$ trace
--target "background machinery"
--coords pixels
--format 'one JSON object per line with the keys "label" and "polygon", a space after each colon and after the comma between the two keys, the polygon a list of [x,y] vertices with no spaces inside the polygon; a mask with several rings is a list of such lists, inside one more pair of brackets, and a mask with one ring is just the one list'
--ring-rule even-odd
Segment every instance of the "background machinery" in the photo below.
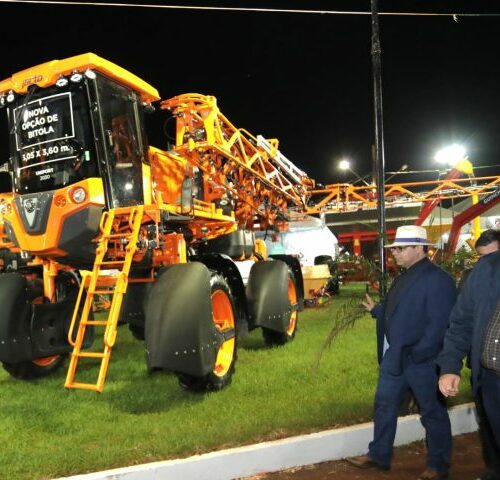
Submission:
{"label": "background machinery", "polygon": [[[303,306],[303,280],[298,260],[288,254],[267,258],[264,242],[255,239],[253,231],[286,229],[287,221],[304,213],[313,181],[279,153],[277,140],[266,140],[234,127],[219,111],[214,97],[190,93],[159,103],[176,121],[176,143],[168,152],[148,145],[143,118],[160,98],[156,90],[133,74],[91,53],[30,68],[0,82],[0,107],[6,112],[10,155],[8,166],[0,171],[0,203],[4,273],[0,273],[0,362],[13,377],[27,379],[43,376],[55,370],[70,356],[65,387],[102,391],[119,324],[127,324],[136,338],[144,340],[148,369],[175,371],[182,386],[194,390],[220,389],[232,381],[239,337],[249,330],[260,327],[268,344],[284,344],[295,337],[298,312]],[[103,295],[110,297],[109,309],[104,316],[93,315],[93,301]],[[80,366],[87,361],[99,364],[97,379],[89,379],[89,370]],[[253,264],[245,283],[240,273],[239,264]]]}

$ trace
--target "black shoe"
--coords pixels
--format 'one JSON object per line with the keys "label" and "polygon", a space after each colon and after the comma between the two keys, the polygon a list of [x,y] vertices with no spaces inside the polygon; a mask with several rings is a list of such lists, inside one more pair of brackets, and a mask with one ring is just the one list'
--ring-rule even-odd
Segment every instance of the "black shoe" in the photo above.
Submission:
{"label": "black shoe", "polygon": [[380,470],[386,471],[390,470],[390,465],[386,465],[378,463],[373,460],[367,455],[362,455],[362,456],[346,458],[345,460],[350,464],[358,468],[363,469],[368,469],[372,468]]}

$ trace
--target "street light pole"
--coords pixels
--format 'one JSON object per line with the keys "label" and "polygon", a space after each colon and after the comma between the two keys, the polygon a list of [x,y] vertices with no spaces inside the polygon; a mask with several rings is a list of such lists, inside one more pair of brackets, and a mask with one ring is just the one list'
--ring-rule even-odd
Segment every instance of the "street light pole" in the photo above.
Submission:
{"label": "street light pole", "polygon": [[378,238],[378,245],[380,264],[379,293],[381,297],[384,297],[387,291],[386,278],[386,253],[384,247],[385,233],[386,229],[385,208],[385,200],[384,196],[385,188],[385,162],[384,149],[383,126],[382,92],[381,69],[381,50],[379,34],[378,0],[371,0],[371,24],[372,28],[371,45],[372,64],[373,74],[374,98],[375,136],[375,147],[374,158],[376,175],[377,197],[378,227],[379,227]]}

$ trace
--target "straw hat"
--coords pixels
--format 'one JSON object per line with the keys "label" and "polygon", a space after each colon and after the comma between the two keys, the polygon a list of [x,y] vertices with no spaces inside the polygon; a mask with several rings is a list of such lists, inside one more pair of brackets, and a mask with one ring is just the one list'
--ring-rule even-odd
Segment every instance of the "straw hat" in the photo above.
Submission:
{"label": "straw hat", "polygon": [[384,247],[387,248],[402,246],[430,245],[433,245],[427,241],[427,232],[425,228],[420,226],[409,225],[407,226],[402,226],[398,227],[396,231],[396,235],[393,243],[385,245]]}

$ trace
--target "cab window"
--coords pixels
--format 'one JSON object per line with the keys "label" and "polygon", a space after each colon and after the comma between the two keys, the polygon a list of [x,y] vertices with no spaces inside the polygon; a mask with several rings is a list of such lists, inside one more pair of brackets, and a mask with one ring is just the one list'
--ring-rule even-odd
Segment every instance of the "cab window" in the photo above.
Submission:
{"label": "cab window", "polygon": [[98,91],[102,125],[105,137],[105,146],[107,150],[108,170],[110,178],[111,198],[114,207],[133,205],[143,203],[142,166],[142,162],[144,154],[140,136],[137,129],[137,97],[135,93],[128,89],[117,84],[109,79],[102,77],[98,83]]}

